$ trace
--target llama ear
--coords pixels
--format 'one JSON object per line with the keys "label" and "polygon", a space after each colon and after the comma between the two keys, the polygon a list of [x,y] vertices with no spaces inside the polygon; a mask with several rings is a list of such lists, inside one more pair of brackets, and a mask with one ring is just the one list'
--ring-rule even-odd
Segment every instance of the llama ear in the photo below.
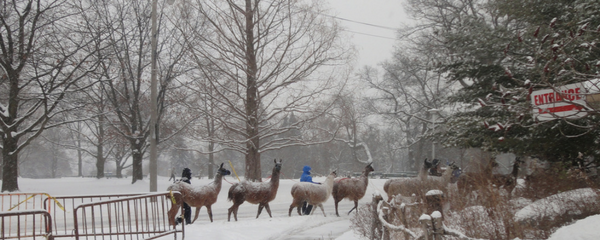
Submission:
{"label": "llama ear", "polygon": [[220,167],[218,167],[222,169],[224,164],[225,163],[221,163]]}
{"label": "llama ear", "polygon": [[282,163],[282,159],[280,159],[279,163],[281,164]]}
{"label": "llama ear", "polygon": [[275,160],[274,158],[274,163],[277,164],[276,158]]}
{"label": "llama ear", "polygon": [[371,166],[373,162],[371,162],[366,166]]}

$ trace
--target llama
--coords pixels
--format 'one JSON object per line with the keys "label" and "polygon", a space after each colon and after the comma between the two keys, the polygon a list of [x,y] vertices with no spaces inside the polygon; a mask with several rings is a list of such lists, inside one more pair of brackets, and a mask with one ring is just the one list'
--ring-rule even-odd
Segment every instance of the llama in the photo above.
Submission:
{"label": "llama", "polygon": [[518,174],[519,172],[520,166],[524,161],[517,157],[514,162],[512,166],[512,170],[510,174],[506,175],[502,174],[493,174],[491,180],[493,185],[498,188],[502,188],[503,187],[508,193],[509,199],[512,195],[512,191],[516,186]]}
{"label": "llama", "polygon": [[499,165],[495,160],[490,160],[487,165],[483,167],[482,171],[478,172],[469,172],[461,174],[457,181],[457,187],[461,195],[467,195],[483,186],[489,185],[492,174],[493,169]]}
{"label": "llama", "polygon": [[336,214],[339,218],[338,207],[338,203],[345,198],[354,201],[354,207],[347,213],[349,214],[355,209],[357,209],[358,204],[358,200],[362,199],[365,194],[368,184],[368,176],[370,172],[374,171],[373,167],[371,166],[372,162],[365,167],[365,168],[362,174],[359,178],[345,178],[334,181],[333,185],[332,194],[334,199]]}
{"label": "llama", "polygon": [[[174,206],[178,207],[174,209],[179,209],[182,201],[186,203],[191,207],[196,207],[195,216],[191,224],[198,218],[199,212],[202,206],[205,206],[211,222],[213,222],[213,219],[211,206],[217,201],[218,195],[221,189],[223,176],[230,175],[230,171],[224,168],[223,169],[223,162],[218,169],[213,182],[212,182],[207,185],[199,187],[195,187],[187,183],[181,181],[177,181],[167,188],[168,191],[179,191],[183,199],[175,199]],[[170,224],[174,225],[175,214],[178,212],[176,211],[172,212],[169,212],[169,218]]]}
{"label": "llama", "polygon": [[407,198],[412,196],[412,193],[407,195],[408,189],[413,189],[417,188],[420,184],[420,182],[426,181],[428,177],[428,170],[432,167],[432,163],[426,159],[425,159],[417,177],[412,178],[408,178],[390,179],[385,182],[383,187],[385,192],[388,196],[388,201],[391,201],[395,195],[403,193],[403,197]]}
{"label": "llama", "polygon": [[282,162],[281,158],[279,162],[274,160],[275,165],[272,171],[271,180],[268,182],[256,182],[242,181],[242,182],[233,184],[228,191],[228,200],[233,202],[233,206],[228,209],[228,221],[230,221],[231,213],[234,214],[235,221],[237,221],[237,214],[239,206],[246,201],[252,204],[259,204],[256,218],[258,218],[264,207],[271,218],[272,216],[271,211],[269,206],[269,202],[275,199],[279,183],[279,179]]}
{"label": "llama", "polygon": [[426,160],[422,169],[417,178],[400,179],[399,181],[394,181],[386,187],[384,183],[384,189],[388,195],[389,202],[394,196],[399,194],[404,201],[414,202],[413,195],[423,199],[426,193],[430,190],[440,190],[443,192],[447,192],[448,186],[451,181],[453,174],[458,168],[453,162],[449,164],[448,168],[443,173],[441,176],[431,176],[427,175],[429,165],[428,165]]}
{"label": "llama", "polygon": [[[292,211],[294,207],[296,207],[299,215],[302,215],[300,210],[303,202],[307,202],[310,205],[315,205],[320,207],[325,217],[326,217],[322,203],[326,202],[332,193],[334,179],[337,175],[335,171],[334,171],[329,174],[324,183],[320,184],[316,184],[308,182],[300,182],[296,183],[292,186],[291,193],[293,200],[292,204],[290,206],[288,214],[290,217]],[[312,208],[311,214],[314,212],[315,208]]]}

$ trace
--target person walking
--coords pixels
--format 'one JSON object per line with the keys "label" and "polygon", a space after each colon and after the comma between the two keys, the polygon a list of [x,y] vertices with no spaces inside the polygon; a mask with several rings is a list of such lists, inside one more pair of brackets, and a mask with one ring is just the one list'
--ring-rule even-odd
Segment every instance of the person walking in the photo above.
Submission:
{"label": "person walking", "polygon": [[[184,202],[183,205],[184,210],[184,214],[185,224],[191,224],[191,208],[188,204]],[[191,184],[191,180],[192,176],[191,170],[188,168],[184,168],[182,174],[182,176],[181,181],[186,183]],[[183,221],[180,216],[177,220],[177,223],[181,223]]]}
{"label": "person walking", "polygon": [[[300,179],[301,182],[308,182],[312,183],[319,184],[321,183],[314,182],[312,181],[311,172],[311,167],[307,165],[303,167],[303,172]],[[308,204],[306,201],[303,203],[302,210],[303,215],[309,215],[311,212],[313,207],[312,205],[308,205]]]}

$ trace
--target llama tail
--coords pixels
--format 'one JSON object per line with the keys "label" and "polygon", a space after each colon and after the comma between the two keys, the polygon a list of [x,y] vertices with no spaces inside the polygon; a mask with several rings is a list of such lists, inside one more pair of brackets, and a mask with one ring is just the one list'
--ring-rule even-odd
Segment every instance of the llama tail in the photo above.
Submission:
{"label": "llama tail", "polygon": [[244,191],[242,190],[243,186],[239,183],[235,183],[229,188],[228,193],[228,198],[227,196],[228,201],[233,201],[235,198],[236,192]]}
{"label": "llama tail", "polygon": [[385,182],[383,187],[384,191],[384,192],[388,193],[389,187],[389,186],[391,182],[390,180],[389,180]]}

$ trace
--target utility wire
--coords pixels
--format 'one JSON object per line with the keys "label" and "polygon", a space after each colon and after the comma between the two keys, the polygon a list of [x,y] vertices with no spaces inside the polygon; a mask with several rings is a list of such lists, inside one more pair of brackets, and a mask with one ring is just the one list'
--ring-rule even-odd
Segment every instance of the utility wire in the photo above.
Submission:
{"label": "utility wire", "polygon": [[364,33],[360,32],[352,31],[344,29],[341,31],[344,31],[357,34],[369,36],[374,37],[386,39],[393,40],[397,40],[394,38],[383,36],[376,35]]}
{"label": "utility wire", "polygon": [[396,31],[400,30],[398,28],[394,28],[385,26],[368,23],[362,22],[344,18],[334,16],[326,14],[320,13],[321,14],[325,16],[340,20],[350,22],[364,25],[374,27],[390,30]]}

